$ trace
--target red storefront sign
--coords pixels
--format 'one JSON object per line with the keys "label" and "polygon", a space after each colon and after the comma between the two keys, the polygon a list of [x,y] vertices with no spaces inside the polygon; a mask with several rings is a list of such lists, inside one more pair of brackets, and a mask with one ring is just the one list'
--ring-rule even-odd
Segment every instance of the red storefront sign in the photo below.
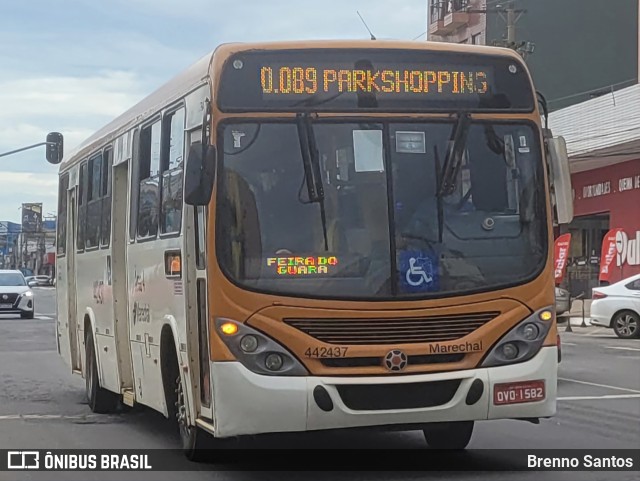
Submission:
{"label": "red storefront sign", "polygon": [[564,234],[555,239],[554,262],[555,267],[554,274],[556,285],[559,285],[562,281],[565,275],[568,257],[571,238],[571,234]]}
{"label": "red storefront sign", "polygon": [[602,281],[610,282],[611,278],[611,269],[618,254],[618,251],[616,245],[616,240],[618,233],[624,231],[617,227],[616,229],[612,229],[607,233],[603,239],[601,254],[601,258],[599,280]]}
{"label": "red storefront sign", "polygon": [[[600,269],[600,280],[612,284],[635,274],[640,274],[640,214],[640,159],[628,161],[594,169],[572,173],[572,183],[574,190],[574,212],[576,217],[596,215],[607,215],[609,219],[609,226],[618,229],[618,240],[612,261],[606,259],[610,246],[603,241]],[[605,265],[609,267],[603,275],[602,270]],[[612,235],[612,231],[607,234],[605,239]]]}

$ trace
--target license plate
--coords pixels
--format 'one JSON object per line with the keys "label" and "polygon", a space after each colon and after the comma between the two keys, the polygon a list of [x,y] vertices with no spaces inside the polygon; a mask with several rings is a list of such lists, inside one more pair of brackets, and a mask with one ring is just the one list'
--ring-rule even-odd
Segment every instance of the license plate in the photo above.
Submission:
{"label": "license plate", "polygon": [[13,304],[0,304],[0,309],[9,309],[13,307]]}
{"label": "license plate", "polygon": [[544,400],[546,395],[545,388],[545,380],[535,380],[531,381],[499,384],[494,385],[494,390],[493,401],[494,405],[500,405],[526,403]]}

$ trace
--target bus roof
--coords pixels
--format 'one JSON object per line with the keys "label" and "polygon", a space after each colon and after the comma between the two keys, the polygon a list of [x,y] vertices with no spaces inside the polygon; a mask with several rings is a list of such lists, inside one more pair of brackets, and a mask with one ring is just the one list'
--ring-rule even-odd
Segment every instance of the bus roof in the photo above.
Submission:
{"label": "bus roof", "polygon": [[306,40],[251,43],[231,43],[223,44],[203,57],[96,132],[67,154],[60,165],[60,170],[65,171],[80,160],[156,113],[160,110],[209,80],[214,72],[218,71],[229,56],[242,51],[329,48],[403,49],[448,52],[463,52],[476,54],[511,57],[526,67],[520,56],[512,50],[504,48],[439,42],[384,40]]}

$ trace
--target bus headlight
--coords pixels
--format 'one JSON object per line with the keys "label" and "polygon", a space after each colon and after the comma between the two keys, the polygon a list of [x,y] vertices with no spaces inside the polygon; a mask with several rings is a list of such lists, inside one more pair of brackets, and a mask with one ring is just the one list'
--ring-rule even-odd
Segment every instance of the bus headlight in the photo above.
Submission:
{"label": "bus headlight", "polygon": [[250,353],[255,352],[259,344],[258,339],[253,335],[249,334],[242,337],[240,341],[240,346],[242,350],[246,353]]}
{"label": "bus headlight", "polygon": [[552,325],[554,316],[552,308],[544,308],[531,315],[515,326],[494,345],[485,358],[480,367],[491,367],[512,364],[527,361],[532,358],[539,352],[546,337]]}
{"label": "bus headlight", "polygon": [[277,353],[271,353],[266,357],[265,362],[265,366],[271,371],[278,371],[282,368],[283,364],[283,360],[281,355]]}
{"label": "bus headlight", "polygon": [[308,371],[291,353],[277,342],[258,331],[244,324],[232,320],[217,318],[215,324],[219,336],[236,358],[240,362],[248,369],[258,374],[269,375],[303,376],[308,375]]}

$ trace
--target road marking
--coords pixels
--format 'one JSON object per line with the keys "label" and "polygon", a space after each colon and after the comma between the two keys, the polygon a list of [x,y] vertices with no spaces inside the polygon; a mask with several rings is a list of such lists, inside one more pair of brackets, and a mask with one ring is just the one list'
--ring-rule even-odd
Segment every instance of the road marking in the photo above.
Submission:
{"label": "road marking", "polygon": [[51,317],[39,315],[36,315],[36,318],[40,320],[53,320],[53,318]]}
{"label": "road marking", "polygon": [[581,396],[559,397],[556,399],[559,401],[568,401],[589,400],[612,399],[621,399],[640,398],[640,394],[622,394],[620,395],[613,395],[591,396]]}
{"label": "road marking", "polygon": [[76,419],[88,419],[98,417],[104,417],[104,415],[96,414],[68,415],[54,414],[14,414],[10,415],[0,415],[0,421],[25,420],[33,420],[56,419],[63,419],[67,420]]}
{"label": "road marking", "polygon": [[608,388],[608,389],[624,391],[633,393],[640,394],[640,390],[636,390],[632,389],[613,386],[595,383],[584,381],[565,378],[558,378],[558,380],[567,382],[571,382],[593,386],[597,387]]}
{"label": "road marking", "polygon": [[574,343],[566,342],[562,342],[561,345],[564,346],[575,346],[578,344]]}
{"label": "road marking", "polygon": [[640,351],[640,348],[627,347],[617,346],[605,346],[605,348],[610,349],[622,350],[635,351]]}

